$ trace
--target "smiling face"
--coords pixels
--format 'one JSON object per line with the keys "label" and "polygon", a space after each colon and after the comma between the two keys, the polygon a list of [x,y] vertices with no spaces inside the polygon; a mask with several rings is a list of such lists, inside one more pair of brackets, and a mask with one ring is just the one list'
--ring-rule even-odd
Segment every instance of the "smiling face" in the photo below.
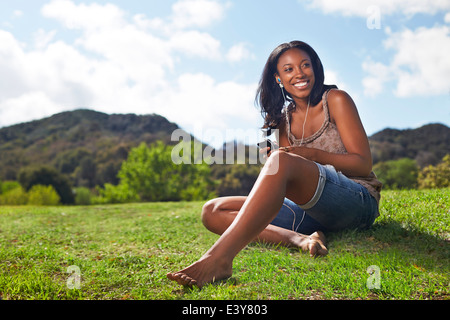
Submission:
{"label": "smiling face", "polygon": [[281,82],[286,90],[296,102],[300,100],[307,100],[315,84],[315,76],[310,57],[305,51],[296,48],[292,48],[283,53],[279,58],[277,65],[277,72],[275,76],[277,83]]}

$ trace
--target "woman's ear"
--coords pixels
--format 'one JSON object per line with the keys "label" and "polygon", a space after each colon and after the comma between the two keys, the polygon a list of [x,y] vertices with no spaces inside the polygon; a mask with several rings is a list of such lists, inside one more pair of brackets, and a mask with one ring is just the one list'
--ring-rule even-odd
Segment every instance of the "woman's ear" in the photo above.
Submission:
{"label": "woman's ear", "polygon": [[279,85],[281,89],[282,88],[284,87],[281,81],[281,79],[278,74],[273,75],[275,76],[275,80],[278,85]]}
{"label": "woman's ear", "polygon": [[275,73],[274,76],[275,77],[275,81],[279,84],[281,84],[281,79],[277,73]]}

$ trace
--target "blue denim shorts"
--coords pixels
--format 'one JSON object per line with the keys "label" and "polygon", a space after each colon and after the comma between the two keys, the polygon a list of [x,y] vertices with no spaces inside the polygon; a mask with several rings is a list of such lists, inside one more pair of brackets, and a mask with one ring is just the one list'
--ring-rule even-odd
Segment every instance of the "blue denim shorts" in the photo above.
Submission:
{"label": "blue denim shorts", "polygon": [[300,233],[309,235],[316,231],[331,232],[339,231],[347,229],[367,229],[372,225],[378,215],[378,204],[376,200],[368,191],[365,187],[348,178],[340,172],[337,172],[333,166],[317,164],[319,171],[319,181],[313,198],[306,205],[298,205],[292,201],[286,198],[278,214],[271,224]]}

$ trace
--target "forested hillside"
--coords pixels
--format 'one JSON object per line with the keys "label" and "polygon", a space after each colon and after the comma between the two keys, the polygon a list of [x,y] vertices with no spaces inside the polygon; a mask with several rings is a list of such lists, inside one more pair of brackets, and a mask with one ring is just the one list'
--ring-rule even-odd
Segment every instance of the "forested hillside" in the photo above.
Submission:
{"label": "forested hillside", "polygon": [[[25,168],[44,165],[52,167],[68,178],[73,187],[86,187],[90,189],[107,184],[115,185],[119,184],[118,172],[132,149],[144,142],[149,146],[156,141],[161,141],[167,145],[179,143],[171,141],[171,134],[179,126],[158,115],[109,114],[84,109],[60,113],[47,118],[0,129],[0,181],[18,180],[20,172]],[[378,164],[397,159],[408,158],[421,167],[438,164],[446,154],[450,154],[450,128],[441,124],[430,124],[420,128],[403,130],[385,129],[369,137],[374,163]],[[214,192],[218,195],[247,194],[258,176],[260,166],[247,163],[242,165],[223,165],[215,164],[211,166],[211,177],[215,182]],[[225,146],[227,148],[243,147],[235,142]],[[247,153],[256,146],[244,146]]]}
{"label": "forested hillside", "polygon": [[420,167],[424,167],[428,165],[435,165],[440,162],[445,155],[450,153],[450,128],[441,124],[429,124],[416,129],[399,130],[395,129],[385,129],[369,137],[374,163],[405,158],[409,158],[415,160]]}
{"label": "forested hillside", "polygon": [[161,140],[165,143],[170,143],[171,134],[178,126],[159,115],[109,114],[88,110],[77,110],[70,112],[63,112],[44,119],[12,126],[0,129],[0,180],[16,180],[19,170],[23,167],[34,165],[43,164],[52,166],[62,173],[70,176],[75,186],[92,187],[106,183],[117,183],[117,174],[122,162],[126,159],[131,148],[138,146],[142,142],[151,143],[157,140]]}

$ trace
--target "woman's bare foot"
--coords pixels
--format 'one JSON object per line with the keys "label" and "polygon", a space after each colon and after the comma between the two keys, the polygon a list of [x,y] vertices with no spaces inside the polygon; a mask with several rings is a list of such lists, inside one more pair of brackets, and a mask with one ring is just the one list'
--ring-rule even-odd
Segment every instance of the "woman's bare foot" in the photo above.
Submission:
{"label": "woman's bare foot", "polygon": [[312,257],[320,256],[324,256],[328,254],[328,251],[325,245],[325,235],[321,231],[317,231],[309,236],[293,232],[289,236],[289,241],[286,242],[289,247],[296,247],[300,249],[305,252],[309,252]]}
{"label": "woman's bare foot", "polygon": [[184,286],[196,286],[200,288],[206,284],[226,279],[232,276],[232,264],[225,261],[218,261],[222,259],[214,259],[212,256],[206,255],[190,266],[176,273],[168,273],[167,278]]}
{"label": "woman's bare foot", "polygon": [[[206,284],[226,279],[232,276],[232,263],[219,257],[218,259],[207,253],[203,257],[193,264],[186,268],[178,272],[167,274],[167,278],[184,286],[196,286],[200,288]],[[325,237],[323,233],[318,231],[309,236],[299,235],[298,240],[292,240],[291,246],[292,245],[299,247],[304,251],[308,251],[312,257],[328,255],[328,251],[325,245]]]}
{"label": "woman's bare foot", "polygon": [[321,231],[317,231],[310,235],[307,243],[307,247],[310,253],[310,256],[313,257],[320,256],[324,256],[328,254],[328,251],[325,245],[325,236]]}

